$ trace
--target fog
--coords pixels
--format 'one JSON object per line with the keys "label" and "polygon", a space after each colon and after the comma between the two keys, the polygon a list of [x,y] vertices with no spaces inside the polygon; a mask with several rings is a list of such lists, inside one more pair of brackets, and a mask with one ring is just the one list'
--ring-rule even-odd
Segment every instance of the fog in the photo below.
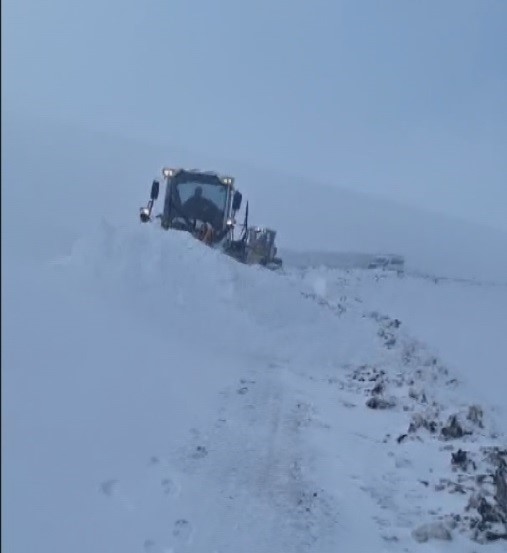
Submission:
{"label": "fog", "polygon": [[[229,0],[182,2],[116,2],[52,0],[43,4],[34,0],[7,0],[2,3],[2,110],[71,124],[165,147],[165,157],[183,163],[174,146],[193,152],[189,162],[194,167],[198,154],[225,161],[217,169],[226,172],[238,162],[262,168],[266,176],[277,172],[391,200],[507,230],[507,194],[504,181],[507,173],[507,71],[505,63],[507,52],[507,4],[502,0],[453,0],[418,3],[387,0],[292,2],[285,0],[262,0],[238,3]],[[156,169],[153,164],[133,149],[132,153],[143,175]],[[319,219],[324,215],[313,212],[308,216]]]}
{"label": "fog", "polygon": [[[245,205],[249,201],[250,223],[269,226],[278,230],[278,246],[284,250],[371,253],[395,253],[404,255],[410,269],[445,276],[507,282],[507,233],[486,227],[346,190],[324,185],[315,180],[299,178],[253,166],[230,162],[180,149],[125,139],[102,133],[85,131],[78,126],[56,124],[43,119],[5,117],[3,124],[4,157],[2,166],[3,192],[2,212],[3,244],[6,252],[17,256],[54,257],[69,251],[74,240],[90,232],[104,221],[111,224],[128,225],[138,220],[138,208],[147,202],[152,178],[160,178],[163,165],[225,169],[236,178],[236,185],[246,198],[239,219],[241,223]],[[155,207],[155,212],[161,209],[160,201]]]}

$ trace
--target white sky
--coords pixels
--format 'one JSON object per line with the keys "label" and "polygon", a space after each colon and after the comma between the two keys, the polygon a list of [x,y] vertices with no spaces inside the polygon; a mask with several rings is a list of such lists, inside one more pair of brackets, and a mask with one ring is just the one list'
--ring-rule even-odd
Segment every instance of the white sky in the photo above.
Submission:
{"label": "white sky", "polygon": [[257,0],[253,1],[211,0],[99,0],[3,0],[2,5],[2,109],[75,122],[123,135],[165,143],[282,171],[440,211],[507,230],[507,2],[503,0],[428,0],[414,3],[401,0]]}

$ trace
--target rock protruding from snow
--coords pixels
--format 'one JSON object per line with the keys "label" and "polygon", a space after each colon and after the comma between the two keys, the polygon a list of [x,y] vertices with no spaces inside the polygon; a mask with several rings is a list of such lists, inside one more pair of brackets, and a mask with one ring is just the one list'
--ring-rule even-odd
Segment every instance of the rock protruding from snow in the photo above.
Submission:
{"label": "rock protruding from snow", "polygon": [[394,401],[384,398],[377,396],[375,396],[367,400],[366,404],[368,408],[375,409],[392,409],[395,405]]}
{"label": "rock protruding from snow", "polygon": [[437,522],[432,523],[427,523],[420,526],[412,531],[412,536],[417,542],[422,543],[429,541],[431,539],[435,539],[439,540],[448,541],[452,540],[452,536],[450,531],[443,523]]}
{"label": "rock protruding from snow", "polygon": [[441,432],[441,436],[446,440],[458,439],[463,437],[467,432],[463,428],[458,419],[457,415],[452,415],[449,419],[446,425],[442,427]]}
{"label": "rock protruding from snow", "polygon": [[473,539],[481,543],[500,540],[507,540],[507,450],[501,450],[497,448],[493,448],[485,452],[489,470],[487,474],[481,474],[478,480],[480,484],[476,491],[470,498],[466,510],[473,512],[469,523]]}
{"label": "rock protruding from snow", "polygon": [[494,479],[495,487],[496,487],[495,498],[498,505],[507,518],[507,467],[505,461],[502,462],[499,462],[498,467],[495,473]]}
{"label": "rock protruding from snow", "polygon": [[483,428],[483,411],[481,407],[477,405],[473,405],[469,407],[469,408],[467,416],[467,420],[471,421],[473,423],[480,428]]}

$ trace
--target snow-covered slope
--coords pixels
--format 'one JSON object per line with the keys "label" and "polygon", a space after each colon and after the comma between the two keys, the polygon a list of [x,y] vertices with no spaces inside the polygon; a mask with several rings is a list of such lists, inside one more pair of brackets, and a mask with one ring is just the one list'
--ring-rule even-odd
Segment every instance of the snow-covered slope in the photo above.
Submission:
{"label": "snow-covered slope", "polygon": [[[180,233],[168,233],[128,220],[138,207],[100,220],[112,192],[105,183],[103,196],[88,166],[74,172],[79,191],[61,188],[61,174],[73,174],[66,165],[40,177],[23,179],[15,156],[11,155],[2,216],[3,274],[2,422],[3,472],[2,546],[11,553],[104,551],[169,553],[286,552],[478,551],[483,547],[470,538],[497,537],[505,528],[493,520],[502,517],[502,500],[492,476],[505,459],[498,451],[506,448],[505,358],[499,342],[507,321],[507,288],[491,286],[351,270],[289,267],[281,274],[240,265]],[[487,551],[505,551],[505,539],[488,544]],[[128,172],[118,166],[130,198]],[[105,155],[96,168],[99,174],[110,158]]]}

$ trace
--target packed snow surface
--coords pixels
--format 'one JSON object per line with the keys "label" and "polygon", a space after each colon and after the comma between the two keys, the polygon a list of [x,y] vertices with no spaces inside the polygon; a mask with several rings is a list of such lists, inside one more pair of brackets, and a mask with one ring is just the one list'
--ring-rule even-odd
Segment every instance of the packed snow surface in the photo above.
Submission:
{"label": "packed snow surface", "polygon": [[[136,224],[121,226],[105,222],[73,242],[70,253],[44,258],[12,258],[4,270],[3,391],[3,544],[5,552],[237,553],[449,551],[506,551],[505,524],[480,518],[478,496],[496,509],[493,476],[505,450],[507,370],[502,344],[507,326],[507,288],[375,271],[287,267],[280,273],[241,265],[184,234]],[[487,531],[493,541],[482,546]]]}

